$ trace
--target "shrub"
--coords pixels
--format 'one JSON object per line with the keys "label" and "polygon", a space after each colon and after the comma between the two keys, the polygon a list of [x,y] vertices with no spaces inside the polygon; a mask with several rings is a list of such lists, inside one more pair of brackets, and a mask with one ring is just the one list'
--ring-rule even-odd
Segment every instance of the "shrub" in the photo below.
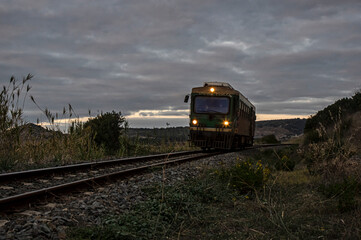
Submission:
{"label": "shrub", "polygon": [[295,166],[295,161],[291,158],[285,155],[283,155],[282,158],[281,158],[276,162],[275,167],[278,170],[289,171],[293,171],[293,170]]}
{"label": "shrub", "polygon": [[262,159],[262,162],[267,165],[267,166],[273,170],[292,171],[296,165],[296,163],[300,161],[300,158],[298,153],[296,152],[298,151],[296,147],[284,147],[286,148],[276,149],[265,149],[258,152],[255,156],[256,159]]}
{"label": "shrub", "polygon": [[273,135],[267,135],[262,137],[260,140],[261,143],[270,144],[274,144],[279,143],[281,142],[277,140],[276,136],[272,134]]}
{"label": "shrub", "polygon": [[125,119],[121,114],[121,112],[117,113],[114,111],[98,115],[96,118],[88,120],[84,125],[84,129],[91,128],[91,136],[95,141],[98,146],[104,146],[107,154],[115,154],[120,148],[120,144],[119,140],[122,130],[124,129]]}
{"label": "shrub", "polygon": [[254,190],[258,188],[263,186],[268,179],[270,172],[269,168],[263,166],[262,161],[260,160],[256,162],[251,159],[246,160],[248,161],[238,161],[235,166],[228,169],[223,169],[219,172],[216,172],[219,174],[220,178],[228,182],[229,185],[240,193],[246,193]]}

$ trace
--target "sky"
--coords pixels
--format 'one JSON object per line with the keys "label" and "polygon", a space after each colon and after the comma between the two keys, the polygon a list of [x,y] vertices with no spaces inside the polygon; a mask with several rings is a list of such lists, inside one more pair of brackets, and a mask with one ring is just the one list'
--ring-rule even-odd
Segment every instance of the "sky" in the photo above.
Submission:
{"label": "sky", "polygon": [[[12,75],[20,81],[29,73],[35,76],[30,82],[32,88],[29,93],[41,108],[59,113],[59,118],[71,117],[62,115],[63,108],[70,104],[78,116],[82,118],[112,111],[121,112],[131,127],[166,127],[167,123],[172,127],[188,125],[189,104],[183,102],[185,95],[190,93],[192,88],[202,86],[204,82],[227,82],[244,95],[256,106],[257,120],[309,117],[338,99],[351,96],[361,89],[361,0],[115,0],[0,0],[0,86],[7,85]],[[24,116],[28,121],[47,120],[43,113],[29,100],[25,103]]]}

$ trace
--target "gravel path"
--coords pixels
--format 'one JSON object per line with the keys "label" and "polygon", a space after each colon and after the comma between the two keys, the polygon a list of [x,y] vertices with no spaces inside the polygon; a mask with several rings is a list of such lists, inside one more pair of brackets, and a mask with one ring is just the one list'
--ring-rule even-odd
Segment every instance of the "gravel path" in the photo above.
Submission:
{"label": "gravel path", "polygon": [[120,180],[106,186],[80,193],[71,195],[58,199],[41,206],[35,206],[25,211],[9,215],[0,216],[0,239],[66,239],[66,229],[70,227],[95,225],[101,223],[101,219],[110,214],[117,214],[128,210],[134,203],[145,200],[145,195],[140,189],[145,186],[164,181],[167,184],[171,184],[198,176],[203,171],[210,167],[218,166],[220,162],[227,164],[234,163],[237,158],[249,153],[248,151],[237,153],[229,153],[186,163],[170,168],[165,168],[165,171],[156,171],[142,175],[132,177],[124,180]]}

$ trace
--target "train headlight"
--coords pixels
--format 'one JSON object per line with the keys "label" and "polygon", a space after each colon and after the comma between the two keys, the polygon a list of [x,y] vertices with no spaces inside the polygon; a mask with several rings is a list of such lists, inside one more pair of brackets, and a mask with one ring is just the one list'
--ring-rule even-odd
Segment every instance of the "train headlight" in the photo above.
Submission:
{"label": "train headlight", "polygon": [[212,88],[210,88],[210,92],[213,93],[215,92],[215,90],[212,86]]}
{"label": "train headlight", "polygon": [[198,121],[195,119],[192,121],[193,125],[197,125]]}
{"label": "train headlight", "polygon": [[227,126],[225,127],[229,126],[229,120],[228,122],[227,120],[223,122],[224,126]]}

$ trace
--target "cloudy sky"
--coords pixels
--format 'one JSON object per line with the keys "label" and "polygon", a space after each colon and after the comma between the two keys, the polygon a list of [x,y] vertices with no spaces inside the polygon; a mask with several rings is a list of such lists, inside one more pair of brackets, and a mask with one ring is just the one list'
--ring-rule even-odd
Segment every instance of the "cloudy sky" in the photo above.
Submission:
{"label": "cloudy sky", "polygon": [[[19,81],[30,72],[33,76],[31,93],[41,107],[60,113],[70,103],[80,117],[86,117],[90,108],[93,116],[102,111],[121,111],[132,127],[165,127],[167,122],[172,126],[184,126],[188,124],[189,105],[183,102],[184,97],[193,87],[200,86],[207,81],[227,81],[252,101],[256,107],[258,120],[280,118],[307,117],[340,98],[352,96],[361,86],[361,0],[179,0],[64,0],[60,1],[36,0],[0,0],[0,85],[7,84],[13,74]],[[46,120],[30,100],[25,107],[27,121]]]}

